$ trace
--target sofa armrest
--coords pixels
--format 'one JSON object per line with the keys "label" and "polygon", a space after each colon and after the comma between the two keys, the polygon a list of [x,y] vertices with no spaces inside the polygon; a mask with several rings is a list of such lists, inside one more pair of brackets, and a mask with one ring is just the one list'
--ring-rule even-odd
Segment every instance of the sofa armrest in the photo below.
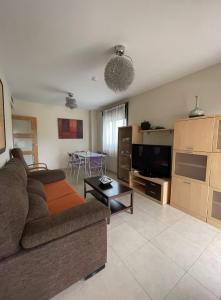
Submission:
{"label": "sofa armrest", "polygon": [[86,227],[103,220],[108,217],[110,213],[107,207],[100,203],[96,200],[91,200],[91,201],[70,209],[68,209],[58,214],[48,216],[31,222],[26,225],[22,236],[21,243],[24,249],[29,249],[46,243],[62,237],[69,234],[80,230]]}

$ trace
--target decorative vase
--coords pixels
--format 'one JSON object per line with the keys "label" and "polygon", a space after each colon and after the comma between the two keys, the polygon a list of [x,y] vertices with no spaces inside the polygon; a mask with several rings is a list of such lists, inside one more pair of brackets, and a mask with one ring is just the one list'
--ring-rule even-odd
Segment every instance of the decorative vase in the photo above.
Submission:
{"label": "decorative vase", "polygon": [[189,117],[191,118],[203,116],[205,115],[205,113],[199,106],[199,101],[198,96],[195,96],[196,100],[196,104],[194,109],[190,112]]}

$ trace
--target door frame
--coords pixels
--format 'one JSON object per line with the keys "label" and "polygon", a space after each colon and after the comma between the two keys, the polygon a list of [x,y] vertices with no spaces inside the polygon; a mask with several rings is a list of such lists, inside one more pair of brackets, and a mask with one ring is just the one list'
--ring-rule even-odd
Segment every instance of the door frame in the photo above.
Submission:
{"label": "door frame", "polygon": [[33,157],[33,163],[38,163],[38,152],[37,133],[37,118],[35,117],[30,116],[14,115],[13,113],[12,118],[12,120],[20,120],[31,121],[31,123],[32,133],[13,133],[13,145],[14,143],[14,138],[31,138],[32,140],[32,151],[23,151],[23,154],[26,155],[32,155]]}

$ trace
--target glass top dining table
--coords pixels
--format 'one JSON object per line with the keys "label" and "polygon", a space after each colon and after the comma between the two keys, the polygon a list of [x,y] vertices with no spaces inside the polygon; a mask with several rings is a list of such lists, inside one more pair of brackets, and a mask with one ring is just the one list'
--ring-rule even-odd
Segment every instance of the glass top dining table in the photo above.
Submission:
{"label": "glass top dining table", "polygon": [[77,155],[83,158],[87,158],[98,157],[103,157],[107,156],[104,154],[88,151],[83,151],[81,152],[76,153],[79,154]]}

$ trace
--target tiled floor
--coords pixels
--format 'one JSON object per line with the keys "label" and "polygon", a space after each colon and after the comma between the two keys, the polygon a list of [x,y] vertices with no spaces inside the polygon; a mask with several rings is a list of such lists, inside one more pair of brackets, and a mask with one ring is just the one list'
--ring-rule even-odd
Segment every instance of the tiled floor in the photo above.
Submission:
{"label": "tiled floor", "polygon": [[[108,227],[108,261],[105,269],[87,281],[83,280],[73,285],[52,299],[55,300],[145,300],[149,299],[198,300],[221,299],[221,234],[220,230],[183,213],[169,206],[163,207],[135,192],[135,205],[134,214],[122,213],[111,217],[111,223]],[[82,183],[76,187],[82,193]],[[125,196],[122,201],[127,201]]]}

